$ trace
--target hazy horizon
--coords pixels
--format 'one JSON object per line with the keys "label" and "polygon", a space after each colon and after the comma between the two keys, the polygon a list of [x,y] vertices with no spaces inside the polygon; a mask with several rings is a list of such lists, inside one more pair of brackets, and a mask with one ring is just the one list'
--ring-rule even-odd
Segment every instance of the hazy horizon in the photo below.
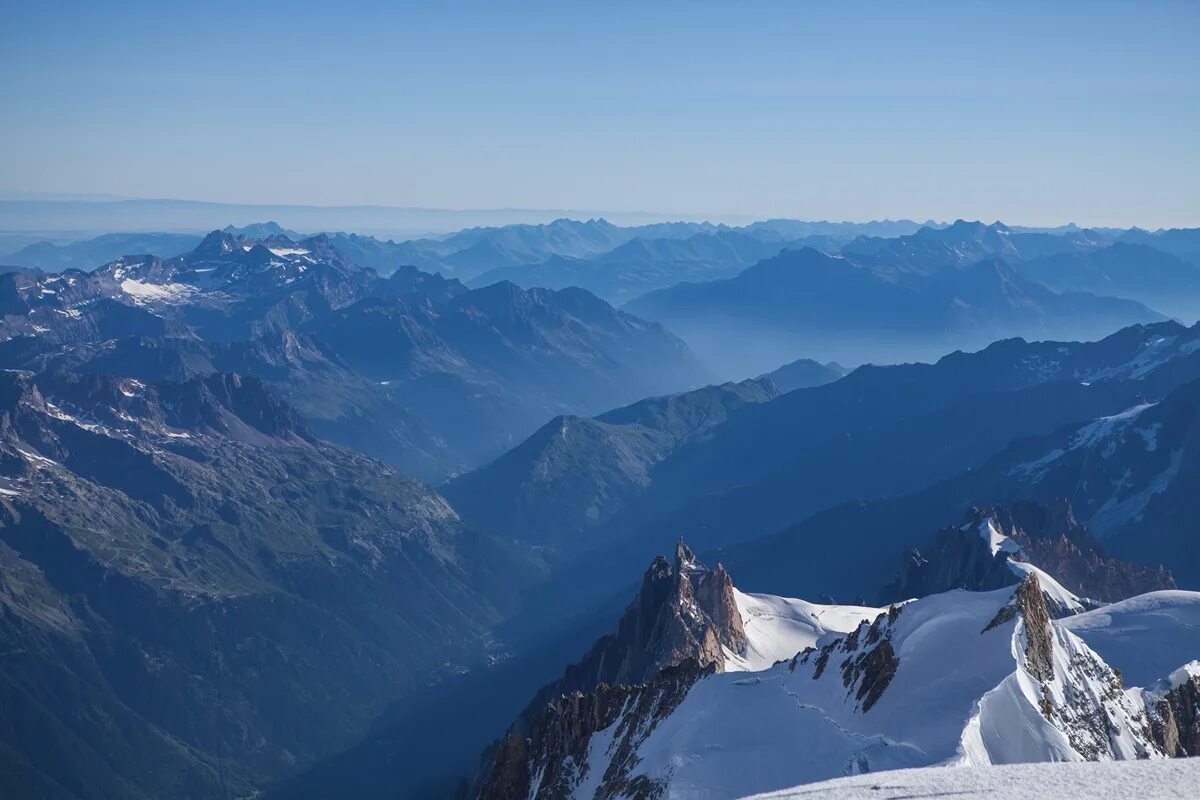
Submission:
{"label": "hazy horizon", "polygon": [[[390,236],[440,235],[472,227],[494,227],[517,224],[539,225],[563,218],[576,221],[603,220],[622,227],[663,222],[692,222],[737,227],[769,219],[785,219],[814,223],[845,224],[903,221],[942,226],[960,220],[999,223],[1022,229],[1096,228],[1162,230],[1184,226],[1123,224],[1094,225],[1075,219],[1034,220],[955,216],[938,219],[909,215],[855,218],[745,215],[634,209],[566,208],[448,208],[414,205],[357,204],[231,203],[185,198],[165,198],[29,193],[0,194],[0,233],[92,234],[119,232],[205,232],[223,227],[273,222],[305,232],[342,230],[349,232]],[[76,212],[66,217],[62,212],[68,208]]]}
{"label": "hazy horizon", "polygon": [[1026,225],[1181,227],[1200,225],[1200,171],[1193,144],[1200,139],[1200,54],[1193,45],[1200,5],[1174,2],[1040,5],[928,2],[906,5],[867,3],[818,7],[764,2],[732,11],[707,3],[604,7],[406,8],[356,1],[333,8],[269,2],[195,9],[134,1],[95,7],[80,3],[10,5],[1,39],[0,64],[13,79],[0,86],[0,140],[9,156],[0,165],[0,192],[172,198],[243,205],[387,206],[444,209],[607,209],[692,219],[1000,219]]}

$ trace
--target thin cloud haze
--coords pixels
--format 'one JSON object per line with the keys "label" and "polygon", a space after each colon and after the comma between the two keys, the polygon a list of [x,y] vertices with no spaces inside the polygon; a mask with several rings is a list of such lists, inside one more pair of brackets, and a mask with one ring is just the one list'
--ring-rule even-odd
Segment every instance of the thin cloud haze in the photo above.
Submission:
{"label": "thin cloud haze", "polygon": [[8,155],[0,167],[0,191],[160,197],[239,203],[497,208],[643,209],[685,217],[1000,219],[1025,224],[1184,226],[1198,221],[1200,173],[1192,142],[1200,140],[1200,60],[1193,42],[1200,12],[1194,3],[1007,4],[955,3],[809,5],[760,3],[732,9],[709,3],[639,6],[396,7],[382,3],[206,5],[202,10],[131,1],[98,8],[70,1],[8,8],[0,66],[15,79],[0,87],[1,140]]}

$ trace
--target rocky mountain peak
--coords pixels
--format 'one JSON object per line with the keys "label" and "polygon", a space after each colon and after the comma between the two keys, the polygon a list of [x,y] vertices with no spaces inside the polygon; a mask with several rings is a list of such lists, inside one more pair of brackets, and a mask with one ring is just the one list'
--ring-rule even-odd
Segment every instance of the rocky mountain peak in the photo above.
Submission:
{"label": "rocky mountain peak", "polygon": [[0,374],[0,413],[16,411],[19,406],[28,405],[38,410],[44,410],[44,401],[35,383],[33,374],[27,372],[15,370],[2,370]]}
{"label": "rocky mountain peak", "polygon": [[1192,661],[1177,670],[1157,687],[1146,692],[1145,696],[1152,734],[1156,742],[1166,755],[1173,757],[1188,757],[1200,755],[1200,661]]}
{"label": "rocky mountain peak", "polygon": [[213,259],[222,257],[241,249],[237,238],[229,232],[220,230],[214,230],[204,237],[192,252],[191,256],[196,259]]}
{"label": "rocky mountain peak", "polygon": [[1029,673],[1042,682],[1047,682],[1053,679],[1054,674],[1052,658],[1053,642],[1053,635],[1050,624],[1050,616],[1040,582],[1036,574],[1030,574],[1019,586],[1014,596],[1014,606],[1024,625],[1024,648],[1025,666]]}
{"label": "rocky mountain peak", "polygon": [[184,429],[213,429],[242,440],[254,432],[276,439],[311,439],[308,428],[296,411],[275,397],[261,380],[232,373],[213,373],[178,384],[162,384],[157,388],[171,423]]}
{"label": "rocky mountain peak", "polygon": [[618,623],[617,631],[598,640],[582,660],[568,667],[561,679],[543,688],[516,723],[518,728],[555,699],[576,691],[589,692],[602,683],[611,686],[647,683],[662,669],[691,660],[703,668],[721,672],[725,669],[726,652],[742,652],[747,642],[730,575],[721,564],[709,569],[681,540],[676,547],[674,564],[661,555],[655,557],[645,573],[640,590]]}
{"label": "rocky mountain peak", "polygon": [[1058,498],[1045,503],[1023,500],[1004,506],[971,508],[962,523],[941,529],[926,548],[908,551],[903,574],[883,591],[886,601],[925,596],[953,589],[984,591],[1017,584],[1026,572],[1012,567],[1012,562],[1032,564],[1055,576],[1065,588],[1077,595],[1101,601],[1112,601],[1155,590],[1175,588],[1174,580],[1164,568],[1138,565],[1109,557],[1103,546],[1076,517],[1068,499]]}
{"label": "rocky mountain peak", "polygon": [[700,676],[724,671],[726,652],[740,652],[746,647],[747,639],[729,573],[719,564],[710,570],[680,538],[672,562],[662,555],[656,556],[644,574],[640,591],[620,620],[617,631],[598,640],[582,660],[568,667],[561,679],[543,688],[515,721],[506,738],[485,752],[481,762],[482,774],[491,776],[480,797],[498,796],[504,787],[521,786],[527,794],[531,775],[525,770],[531,750],[540,752],[536,762],[579,753],[594,732],[608,726],[621,713],[626,701],[645,704],[644,718],[652,718],[651,709],[665,694],[676,704]]}

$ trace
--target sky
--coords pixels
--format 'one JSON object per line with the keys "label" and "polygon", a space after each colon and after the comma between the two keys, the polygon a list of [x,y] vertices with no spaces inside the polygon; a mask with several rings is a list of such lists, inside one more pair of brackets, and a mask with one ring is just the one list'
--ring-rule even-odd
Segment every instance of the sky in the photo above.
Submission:
{"label": "sky", "polygon": [[501,208],[648,210],[688,218],[784,216],[807,219],[1000,219],[1013,224],[1200,226],[1200,2],[574,3],[413,4],[373,2],[76,2],[0,0],[0,194],[176,198],[235,203]]}

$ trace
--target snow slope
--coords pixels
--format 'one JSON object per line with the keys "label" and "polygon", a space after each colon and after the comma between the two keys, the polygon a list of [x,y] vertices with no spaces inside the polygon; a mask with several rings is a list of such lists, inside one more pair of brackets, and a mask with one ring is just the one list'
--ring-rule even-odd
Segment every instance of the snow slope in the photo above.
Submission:
{"label": "snow slope", "polygon": [[725,668],[727,672],[764,670],[778,662],[790,658],[803,649],[825,643],[830,637],[848,633],[864,621],[871,621],[887,609],[861,606],[820,605],[798,599],[762,594],[746,594],[735,589],[734,594],[748,642],[742,653],[725,652]]}
{"label": "snow slope", "polygon": [[1160,591],[1141,595],[1062,620],[1060,624],[1082,638],[1108,663],[1121,671],[1127,685],[1146,686],[1165,677],[1188,660],[1200,658],[1200,593],[1185,591]]}
{"label": "snow slope", "polygon": [[[588,741],[580,783],[571,797],[588,798],[615,774],[626,788],[642,781],[661,788],[661,797],[706,800],[733,798],[859,773],[951,764],[975,766],[1033,761],[1084,761],[1164,757],[1151,738],[1140,689],[1123,689],[1119,678],[1084,641],[1062,622],[1049,620],[1036,572],[1027,592],[1009,587],[990,592],[953,591],[916,600],[838,637],[835,632],[872,612],[864,608],[830,610],[802,601],[738,593],[737,600],[753,644],[730,671],[699,679],[671,711],[639,716],[628,709]],[[1148,619],[1182,621],[1200,607],[1200,594],[1167,592],[1112,607],[1108,616],[1082,615],[1079,633],[1138,648]],[[1172,666],[1154,677],[1161,679],[1196,655],[1188,640],[1154,639],[1162,663]],[[758,671],[754,670],[794,645],[819,648]]]}
{"label": "snow slope", "polygon": [[906,769],[879,775],[852,776],[754,796],[753,800],[859,800],[864,797],[879,800],[925,797],[947,797],[956,800],[1074,800],[1173,800],[1200,796],[1200,758],[1144,761],[1090,762],[1063,764],[1036,763],[995,767]]}

